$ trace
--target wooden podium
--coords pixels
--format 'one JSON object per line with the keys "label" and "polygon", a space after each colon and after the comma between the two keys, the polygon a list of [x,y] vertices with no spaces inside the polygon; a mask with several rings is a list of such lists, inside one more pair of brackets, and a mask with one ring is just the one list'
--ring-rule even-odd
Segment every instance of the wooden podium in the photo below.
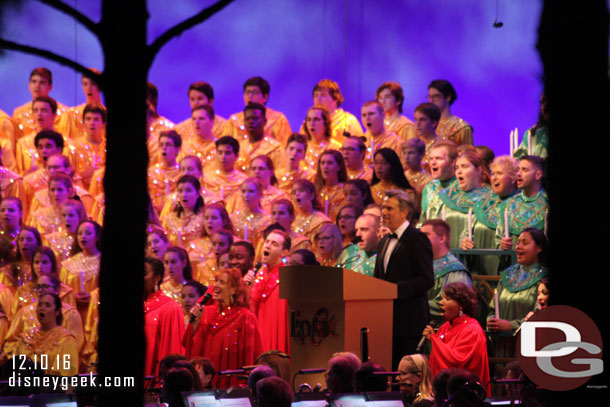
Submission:
{"label": "wooden podium", "polygon": [[[365,327],[369,328],[368,341],[370,359],[382,364],[387,369],[391,369],[392,343],[393,300],[397,297],[397,288],[395,284],[340,268],[315,266],[288,266],[280,268],[280,298],[288,300],[290,339],[291,370],[293,375],[301,369],[320,368],[327,368],[327,362],[335,352],[350,351],[360,356],[360,328]],[[299,375],[295,382],[296,387],[305,381],[313,386],[319,382],[325,388],[324,373],[313,375]]]}

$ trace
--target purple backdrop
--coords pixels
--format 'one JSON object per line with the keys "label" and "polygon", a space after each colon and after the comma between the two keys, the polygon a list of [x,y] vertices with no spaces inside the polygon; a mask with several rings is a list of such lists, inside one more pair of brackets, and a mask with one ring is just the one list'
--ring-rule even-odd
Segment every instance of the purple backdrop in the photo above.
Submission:
{"label": "purple backdrop", "polygon": [[[270,107],[285,112],[294,131],[298,128],[312,100],[311,91],[317,80],[327,77],[339,82],[346,99],[344,108],[359,117],[360,105],[374,97],[375,90],[384,81],[393,80],[401,83],[406,93],[405,114],[411,118],[414,107],[425,100],[427,85],[432,79],[445,78],[453,83],[459,95],[452,112],[473,124],[475,144],[487,144],[498,154],[508,154],[508,132],[517,126],[521,134],[536,121],[541,87],[541,64],[535,46],[541,2],[528,0],[500,1],[499,20],[504,21],[504,28],[497,29],[492,26],[496,13],[494,1],[464,0],[458,2],[447,0],[378,0],[374,2],[362,0],[238,0],[205,24],[195,28],[167,44],[157,57],[148,78],[159,88],[159,112],[177,123],[190,115],[186,92],[191,81],[206,80],[215,87],[215,110],[225,117],[243,108],[242,84],[250,76],[261,75],[271,83]],[[87,31],[65,16],[35,1],[30,1],[7,18],[3,37],[27,44],[46,48],[77,60],[86,66],[103,68],[103,60],[99,44]],[[35,66],[47,66],[54,72],[54,88],[51,95],[65,104],[76,105],[85,101],[79,83],[81,77],[69,69],[39,58],[7,51],[0,62],[0,108],[10,114],[13,108],[31,98],[26,86],[29,73]],[[179,0],[173,2],[149,0],[149,41],[213,1]],[[95,20],[100,16],[99,0],[64,0]]]}

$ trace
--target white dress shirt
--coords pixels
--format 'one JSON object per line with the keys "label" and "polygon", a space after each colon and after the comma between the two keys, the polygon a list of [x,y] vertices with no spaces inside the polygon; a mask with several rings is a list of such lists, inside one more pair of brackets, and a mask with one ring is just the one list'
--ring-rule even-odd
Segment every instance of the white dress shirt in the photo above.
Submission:
{"label": "white dress shirt", "polygon": [[395,248],[398,242],[402,235],[410,224],[408,220],[405,220],[394,232],[397,236],[397,238],[391,238],[387,246],[384,257],[384,273],[387,272],[387,268],[391,255]]}

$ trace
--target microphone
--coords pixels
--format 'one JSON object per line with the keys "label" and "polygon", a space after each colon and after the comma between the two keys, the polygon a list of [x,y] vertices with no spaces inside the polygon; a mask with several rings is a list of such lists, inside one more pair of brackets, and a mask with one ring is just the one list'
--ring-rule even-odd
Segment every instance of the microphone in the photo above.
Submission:
{"label": "microphone", "polygon": [[[422,337],[419,342],[416,349],[416,352],[419,353],[421,352],[424,344],[426,340],[426,338],[423,334]],[[437,324],[437,322],[435,321],[431,321],[429,325],[433,328],[436,328]]]}
{"label": "microphone", "polygon": [[[212,294],[208,292],[204,296],[198,303],[198,304],[203,306],[204,305],[208,302],[209,302],[212,297]],[[189,323],[193,323],[195,321],[196,317],[196,316],[191,314],[191,316],[189,322]]]}
{"label": "microphone", "polygon": [[[252,270],[253,270],[255,277],[256,275],[263,265],[262,262],[257,262]],[[254,283],[252,282],[247,282],[247,285],[250,286]]]}

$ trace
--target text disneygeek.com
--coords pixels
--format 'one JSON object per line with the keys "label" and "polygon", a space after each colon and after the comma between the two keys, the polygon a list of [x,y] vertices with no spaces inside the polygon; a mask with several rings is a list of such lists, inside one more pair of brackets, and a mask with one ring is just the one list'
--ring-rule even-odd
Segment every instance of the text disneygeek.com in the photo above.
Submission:
{"label": "text disneygeek.com", "polygon": [[134,377],[104,377],[95,375],[91,372],[89,375],[69,376],[30,376],[19,373],[14,373],[9,379],[9,386],[13,387],[36,388],[42,387],[66,391],[70,388],[80,387],[81,388],[131,388],[135,387],[135,382]]}

